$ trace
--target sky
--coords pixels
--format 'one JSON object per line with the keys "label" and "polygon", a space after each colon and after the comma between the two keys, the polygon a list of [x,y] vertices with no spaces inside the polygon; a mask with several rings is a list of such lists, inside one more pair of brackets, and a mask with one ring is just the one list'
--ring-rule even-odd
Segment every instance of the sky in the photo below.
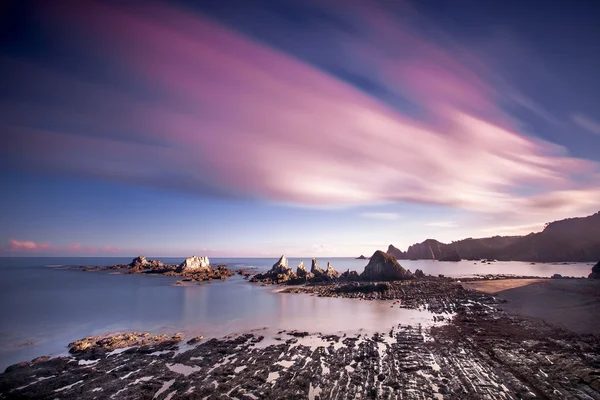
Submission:
{"label": "sky", "polygon": [[600,209],[600,68],[598,2],[446,1],[273,0],[165,1],[14,1],[0,4],[0,256],[82,256],[172,256],[205,255],[214,257],[339,256],[369,255],[392,244],[402,249],[431,237],[446,242],[471,237],[525,234],[543,229],[544,223],[568,217],[591,215]]}

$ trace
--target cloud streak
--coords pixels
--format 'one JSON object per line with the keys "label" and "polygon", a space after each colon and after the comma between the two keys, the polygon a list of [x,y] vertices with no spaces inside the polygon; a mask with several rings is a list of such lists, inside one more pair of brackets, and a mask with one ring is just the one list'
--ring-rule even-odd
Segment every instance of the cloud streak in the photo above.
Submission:
{"label": "cloud streak", "polygon": [[[87,44],[107,59],[115,59],[122,73],[157,96],[149,96],[50,70],[5,60],[15,75],[25,76],[28,99],[16,105],[0,104],[0,111],[9,140],[3,151],[9,162],[21,168],[33,168],[168,189],[244,197],[309,206],[365,205],[402,201],[443,205],[482,213],[552,215],[587,212],[596,208],[600,194],[597,163],[567,156],[565,149],[520,133],[499,104],[502,100],[486,65],[463,49],[455,54],[407,30],[384,15],[371,12],[365,15],[364,36],[348,44],[352,57],[359,64],[372,64],[373,75],[420,110],[419,116],[392,107],[342,81],[292,57],[236,33],[204,17],[161,4],[117,6],[106,3],[71,2],[69,8],[46,6],[43,12],[50,24],[64,24],[82,36]],[[390,36],[407,51],[401,56],[389,56]],[[31,124],[29,116],[36,115],[36,124]]]}
{"label": "cloud streak", "polygon": [[579,126],[579,127],[584,129],[590,132],[595,134],[600,135],[600,122],[593,120],[590,118],[580,114],[574,114],[572,117],[573,122]]}
{"label": "cloud streak", "polygon": [[73,254],[112,254],[122,252],[122,249],[105,245],[97,247],[91,246],[84,246],[79,243],[75,243],[68,246],[54,246],[47,242],[22,241],[11,239],[8,242],[7,252],[12,253],[25,253],[29,254],[34,253],[50,253]]}

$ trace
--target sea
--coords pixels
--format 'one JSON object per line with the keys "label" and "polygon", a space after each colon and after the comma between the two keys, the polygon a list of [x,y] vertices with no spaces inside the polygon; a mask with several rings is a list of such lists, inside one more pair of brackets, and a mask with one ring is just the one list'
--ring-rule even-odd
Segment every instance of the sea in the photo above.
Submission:
{"label": "sea", "polygon": [[[45,355],[53,356],[66,355],[68,343],[87,336],[130,331],[173,334],[180,332],[188,338],[201,335],[207,339],[245,332],[275,332],[279,330],[300,330],[312,333],[383,332],[398,324],[434,324],[432,314],[425,310],[409,310],[391,306],[391,302],[375,302],[338,298],[322,298],[304,294],[285,294],[277,292],[277,287],[252,284],[237,275],[226,280],[199,284],[177,285],[178,277],[123,274],[116,271],[80,271],[76,266],[106,266],[131,262],[131,258],[107,257],[49,257],[0,258],[0,372],[12,364]],[[497,262],[486,264],[471,261],[449,262],[402,260],[400,264],[414,272],[418,268],[428,274],[464,277],[480,274],[510,274],[549,277],[556,273],[566,276],[583,277],[589,274],[592,263],[534,264],[519,262]],[[272,258],[211,258],[211,264],[226,264],[232,269],[254,267],[262,271],[268,270],[277,260]],[[328,261],[340,272],[352,269],[361,273],[368,261],[349,258],[319,258],[319,266],[326,267]],[[171,264],[179,264],[185,258],[150,257]],[[301,258],[289,258],[289,265],[295,267]],[[303,258],[309,269],[311,258]]]}

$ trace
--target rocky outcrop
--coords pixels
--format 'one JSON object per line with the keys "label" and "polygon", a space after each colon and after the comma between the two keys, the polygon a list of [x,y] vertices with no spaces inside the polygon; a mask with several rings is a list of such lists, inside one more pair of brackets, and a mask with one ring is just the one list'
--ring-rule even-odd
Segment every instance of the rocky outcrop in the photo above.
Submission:
{"label": "rocky outcrop", "polygon": [[312,261],[311,266],[311,270],[310,272],[316,277],[322,275],[325,271],[318,266],[318,263],[316,258],[313,258]]}
{"label": "rocky outcrop", "polygon": [[592,269],[592,271],[588,277],[590,279],[600,279],[600,262],[598,262]]}
{"label": "rocky outcrop", "polygon": [[340,275],[340,279],[348,281],[356,281],[360,280],[360,276],[359,275],[356,271],[351,271],[349,268],[348,270]]}
{"label": "rocky outcrop", "polygon": [[326,272],[325,270],[325,274],[328,278],[333,279],[338,279],[340,274],[335,270],[331,264],[331,263],[328,262]]}
{"label": "rocky outcrop", "polygon": [[422,279],[426,277],[426,276],[422,270],[418,269],[416,269],[414,274],[415,278]]}
{"label": "rocky outcrop", "polygon": [[163,335],[152,335],[147,333],[131,332],[133,333],[120,334],[106,337],[98,336],[87,337],[68,344],[69,352],[73,354],[101,355],[114,350],[132,346],[155,345],[159,343],[178,343],[184,338],[179,334],[173,336]]}
{"label": "rocky outcrop", "polygon": [[388,247],[387,254],[388,254],[396,258],[397,260],[402,259],[408,259],[407,253],[402,251],[391,244]]}
{"label": "rocky outcrop", "polygon": [[459,255],[456,251],[457,250],[452,250],[449,254],[439,259],[441,260],[438,261],[442,261],[455,262],[461,261],[461,257]]}
{"label": "rocky outcrop", "polygon": [[404,280],[413,278],[413,275],[399,264],[395,257],[378,250],[372,255],[368,264],[360,276],[362,280],[371,281],[387,281]]}
{"label": "rocky outcrop", "polygon": [[300,261],[299,265],[298,265],[296,273],[297,277],[298,280],[304,282],[308,281],[314,278],[314,274],[306,270],[303,261]]}
{"label": "rocky outcrop", "polygon": [[141,255],[132,260],[128,267],[135,272],[141,272],[147,269],[161,269],[166,266],[160,261],[156,260],[147,260],[145,256]]}
{"label": "rocky outcrop", "polygon": [[355,259],[367,260],[365,259],[367,259],[364,255],[360,255],[360,256]]}
{"label": "rocky outcrop", "polygon": [[292,269],[288,267],[288,261],[286,257],[282,255],[280,259],[274,264],[270,270],[263,274],[257,274],[252,278],[251,282],[255,282],[260,281],[267,284],[275,283],[276,284],[284,283],[294,281],[298,278],[296,273],[294,273]]}
{"label": "rocky outcrop", "polygon": [[195,271],[206,270],[210,270],[210,263],[208,257],[202,256],[204,257],[193,256],[185,259],[177,268],[177,272],[182,273]]}

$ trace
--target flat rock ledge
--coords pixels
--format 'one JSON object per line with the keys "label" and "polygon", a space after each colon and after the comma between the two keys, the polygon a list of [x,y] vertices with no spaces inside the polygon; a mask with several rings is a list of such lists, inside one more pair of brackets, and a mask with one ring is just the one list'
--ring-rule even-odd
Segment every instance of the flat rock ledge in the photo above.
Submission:
{"label": "flat rock ledge", "polygon": [[[63,399],[235,399],[425,399],[600,399],[600,337],[596,335],[578,335],[535,320],[510,316],[497,309],[493,297],[465,289],[446,299],[456,313],[448,324],[431,327],[395,325],[385,332],[368,333],[357,328],[356,332],[337,335],[283,331],[266,338],[261,335],[262,331],[203,341],[196,345],[184,347],[168,340],[123,347],[109,351],[112,346],[97,352],[75,352],[70,357],[41,358],[11,366],[0,377],[0,398]],[[130,341],[139,340],[137,333]],[[99,340],[91,339],[97,347]]]}

